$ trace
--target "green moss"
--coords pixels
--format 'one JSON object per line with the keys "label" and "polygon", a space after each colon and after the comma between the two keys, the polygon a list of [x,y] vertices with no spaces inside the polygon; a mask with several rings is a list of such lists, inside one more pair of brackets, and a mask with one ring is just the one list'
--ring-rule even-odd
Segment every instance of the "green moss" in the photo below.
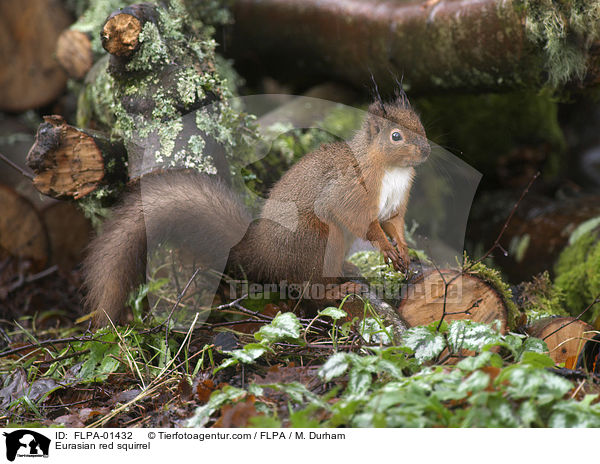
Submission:
{"label": "green moss", "polygon": [[96,63],[88,74],[79,96],[77,108],[77,126],[84,128],[91,128],[101,130],[112,135],[114,126],[117,118],[115,114],[120,103],[115,97],[113,90],[115,83],[111,75],[107,72],[109,60],[109,56],[105,56]]}
{"label": "green moss", "polygon": [[[598,231],[594,230],[585,234],[563,250],[555,266],[556,277],[555,282],[556,288],[564,293],[565,297],[566,308],[571,315],[576,315],[582,312],[600,293],[600,243]],[[593,309],[583,316],[584,321],[595,322],[600,314],[600,305],[596,305]]]}
{"label": "green moss", "polygon": [[507,320],[509,328],[514,329],[520,313],[519,309],[513,300],[513,294],[509,284],[504,281],[501,276],[500,271],[487,266],[481,262],[477,263],[471,261],[465,253],[463,265],[463,269],[468,269],[468,273],[476,276],[488,283],[491,287],[497,291],[507,308]]}
{"label": "green moss", "polygon": [[564,274],[570,271],[575,267],[584,263],[597,241],[597,234],[591,231],[582,236],[571,245],[564,249],[560,255],[555,266],[555,269],[557,276]]}
{"label": "green moss", "polygon": [[590,50],[593,44],[600,36],[600,2],[595,0],[520,0],[515,3],[516,8],[525,13],[526,31],[529,39],[543,47],[545,58],[544,63],[548,78],[548,83],[555,88],[573,79],[582,79],[585,74]]}
{"label": "green moss", "polygon": [[496,176],[497,157],[510,153],[516,146],[538,146],[546,144],[550,147],[550,154],[547,160],[544,174],[548,175],[557,174],[561,164],[559,160],[566,146],[565,140],[558,121],[558,105],[554,98],[547,93],[537,94],[530,92],[517,92],[508,94],[491,94],[458,96],[450,95],[416,99],[415,106],[419,109],[430,139],[442,146],[455,147],[461,150],[464,159],[486,175]]}
{"label": "green moss", "polygon": [[526,282],[519,285],[519,296],[518,300],[520,309],[527,315],[527,323],[530,324],[539,319],[551,316],[567,316],[569,315],[565,309],[565,296],[562,290],[553,285],[548,272],[547,271],[533,278],[531,282]]}
{"label": "green moss", "polygon": [[355,253],[348,258],[350,262],[359,268],[361,276],[365,278],[370,284],[376,285],[380,285],[399,288],[397,287],[407,282],[403,273],[394,270],[390,265],[386,264],[381,253],[374,251],[361,251]]}

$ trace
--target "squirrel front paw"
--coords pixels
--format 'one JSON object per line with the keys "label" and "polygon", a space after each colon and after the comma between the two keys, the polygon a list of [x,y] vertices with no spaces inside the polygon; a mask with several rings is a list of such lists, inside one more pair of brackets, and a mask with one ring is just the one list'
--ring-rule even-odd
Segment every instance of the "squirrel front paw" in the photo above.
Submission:
{"label": "squirrel front paw", "polygon": [[394,270],[398,271],[402,271],[403,263],[400,254],[394,247],[390,245],[390,246],[382,250],[385,262],[392,264]]}
{"label": "squirrel front paw", "polygon": [[410,259],[408,251],[408,248],[406,244],[401,243],[397,245],[397,248],[398,252],[401,262],[402,260],[402,266],[404,271],[408,271],[410,263]]}
{"label": "squirrel front paw", "polygon": [[401,272],[407,272],[409,268],[410,260],[406,244],[402,244],[395,246],[385,247],[382,251],[384,258],[386,262],[392,264],[394,270]]}

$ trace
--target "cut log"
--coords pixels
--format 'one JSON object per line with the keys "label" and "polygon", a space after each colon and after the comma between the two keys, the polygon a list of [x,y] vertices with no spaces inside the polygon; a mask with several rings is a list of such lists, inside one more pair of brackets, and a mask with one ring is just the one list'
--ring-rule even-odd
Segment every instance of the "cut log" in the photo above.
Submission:
{"label": "cut log", "polygon": [[156,23],[157,19],[156,6],[146,3],[141,3],[126,7],[118,11],[112,13],[107,19],[102,28],[101,36],[103,48],[113,55],[123,57],[130,56],[138,49],[140,44],[139,37],[142,31],[144,25],[148,20]]}
{"label": "cut log", "polygon": [[48,265],[58,265],[60,269],[67,271],[71,269],[82,260],[84,251],[89,242],[93,232],[91,224],[80,209],[70,202],[56,202],[43,209],[41,213],[47,229],[50,245],[50,259]]}
{"label": "cut log", "polygon": [[545,318],[536,322],[527,329],[527,333],[531,336],[545,340],[549,350],[549,355],[557,364],[564,363],[566,368],[574,368],[578,358],[587,340],[592,338],[594,334],[592,326],[580,320],[570,317],[558,317],[554,318]]}
{"label": "cut log", "polygon": [[131,56],[139,47],[140,43],[139,38],[144,25],[148,20],[156,23],[157,17],[156,6],[146,3],[141,3],[126,7],[111,14],[107,19],[102,28],[101,36],[102,44],[106,51],[113,55],[121,57]]}
{"label": "cut log", "polygon": [[0,247],[12,256],[33,261],[33,269],[39,270],[43,268],[48,260],[49,240],[43,220],[37,210],[30,201],[20,195],[10,187],[0,185],[0,203],[2,210],[0,217]]}
{"label": "cut log", "polygon": [[44,121],[38,129],[35,142],[27,156],[27,165],[35,172],[34,184],[39,191],[55,198],[62,199],[73,198],[78,199],[88,194],[100,186],[116,179],[126,179],[125,161],[126,157],[124,147],[120,144],[109,141],[107,137],[100,133],[82,130],[67,124],[61,116],[45,116]]}
{"label": "cut log", "polygon": [[447,321],[468,319],[477,322],[492,324],[499,320],[501,333],[506,333],[508,329],[508,308],[501,296],[491,285],[475,275],[469,274],[460,275],[458,270],[426,270],[421,278],[409,286],[406,296],[399,305],[398,312],[402,319],[412,327],[422,325],[427,325],[442,318],[444,311],[444,279],[448,282],[455,277],[453,282],[449,283],[445,307],[446,313],[443,320]]}
{"label": "cut log", "polygon": [[83,79],[92,66],[94,59],[90,40],[87,34],[78,30],[68,29],[61,33],[58,39],[56,50],[56,56],[60,64],[70,77],[78,80]]}
{"label": "cut log", "polygon": [[54,56],[57,39],[60,33],[71,23],[71,19],[62,1],[56,0],[1,0],[0,5],[0,61],[4,64],[0,69],[0,110],[17,112],[39,107],[49,103],[58,97],[64,90],[67,77]]}

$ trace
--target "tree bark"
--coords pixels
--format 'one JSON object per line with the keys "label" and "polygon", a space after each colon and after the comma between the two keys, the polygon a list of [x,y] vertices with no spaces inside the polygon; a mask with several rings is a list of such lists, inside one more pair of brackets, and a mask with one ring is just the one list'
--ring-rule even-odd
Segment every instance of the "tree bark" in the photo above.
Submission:
{"label": "tree bark", "polygon": [[101,134],[76,128],[67,124],[61,116],[45,116],[38,130],[35,142],[27,156],[27,165],[35,172],[34,185],[42,193],[60,199],[81,198],[94,190],[99,186],[126,180],[125,149],[120,143],[113,143]]}

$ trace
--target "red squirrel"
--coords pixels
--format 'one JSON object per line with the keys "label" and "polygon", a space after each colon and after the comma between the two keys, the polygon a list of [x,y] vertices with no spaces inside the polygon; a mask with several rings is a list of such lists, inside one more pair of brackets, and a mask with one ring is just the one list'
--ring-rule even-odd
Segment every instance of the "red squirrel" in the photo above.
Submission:
{"label": "red squirrel", "polygon": [[85,283],[88,292],[85,306],[93,312],[96,326],[120,320],[129,293],[144,277],[148,235],[158,242],[169,241],[178,246],[185,246],[202,265],[211,267],[230,251],[226,270],[241,270],[249,281],[265,283],[342,283],[357,270],[344,260],[356,238],[370,241],[398,271],[408,267],[409,261],[404,232],[404,218],[416,166],[428,158],[430,148],[424,129],[416,113],[401,90],[394,100],[385,103],[380,99],[369,106],[366,119],[351,140],[325,144],[305,156],[289,169],[272,188],[257,220],[253,221],[239,198],[223,181],[201,174],[188,171],[170,171],[144,176],[144,202],[138,191],[129,193],[104,226],[104,232],[91,243],[84,265]]}

